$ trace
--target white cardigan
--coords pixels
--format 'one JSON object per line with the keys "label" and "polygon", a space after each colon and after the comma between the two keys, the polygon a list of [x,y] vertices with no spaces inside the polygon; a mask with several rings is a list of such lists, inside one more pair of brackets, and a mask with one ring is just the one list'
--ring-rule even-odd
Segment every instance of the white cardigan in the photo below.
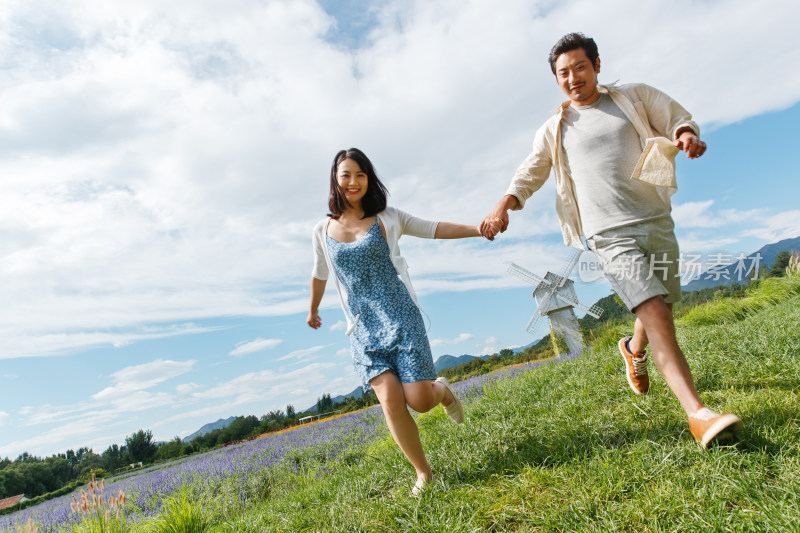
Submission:
{"label": "white cardigan", "polygon": [[[419,307],[416,295],[409,277],[407,264],[400,252],[398,241],[402,235],[409,235],[423,238],[434,238],[438,222],[421,219],[395,208],[389,207],[376,215],[386,233],[386,240],[389,247],[391,260],[401,280],[406,287],[413,301]],[[312,272],[313,277],[320,280],[328,280],[330,270],[334,271],[329,255],[325,239],[330,218],[325,218],[317,223],[313,232],[314,265]],[[333,277],[348,326],[346,332],[347,336],[351,334],[360,316],[353,317],[347,304],[347,289],[339,282],[338,275]]]}

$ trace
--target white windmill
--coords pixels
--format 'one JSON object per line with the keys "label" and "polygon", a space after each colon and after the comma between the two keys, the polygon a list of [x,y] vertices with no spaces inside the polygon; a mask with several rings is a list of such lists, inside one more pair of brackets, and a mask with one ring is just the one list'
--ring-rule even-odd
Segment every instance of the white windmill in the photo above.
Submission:
{"label": "white windmill", "polygon": [[564,351],[563,344],[567,346],[567,353],[579,353],[584,347],[583,335],[573,308],[576,307],[593,317],[598,318],[602,315],[603,309],[596,305],[589,307],[583,305],[578,301],[573,281],[569,279],[569,275],[580,258],[581,251],[576,249],[562,271],[561,276],[548,271],[543,278],[513,263],[509,267],[508,271],[535,286],[533,296],[537,303],[537,310],[525,328],[533,335],[541,318],[546,316],[550,319],[551,335],[556,352],[562,355]]}

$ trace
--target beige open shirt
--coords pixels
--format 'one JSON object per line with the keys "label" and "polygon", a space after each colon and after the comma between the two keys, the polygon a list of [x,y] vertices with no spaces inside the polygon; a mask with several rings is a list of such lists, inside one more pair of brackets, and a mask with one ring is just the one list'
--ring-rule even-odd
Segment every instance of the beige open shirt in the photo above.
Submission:
{"label": "beige open shirt", "polygon": [[[683,107],[663,92],[644,84],[627,84],[619,86],[598,86],[598,90],[608,94],[619,107],[638,133],[641,140],[643,152],[632,178],[657,187],[658,195],[670,211],[670,197],[677,189],[674,158],[678,151],[672,144],[677,131],[685,127],[691,128],[699,137],[699,127]],[[560,222],[565,244],[584,249],[580,238],[583,233],[572,180],[565,161],[561,138],[561,125],[564,113],[572,101],[566,101],[560,106],[555,115],[546,121],[535,134],[532,151],[519,166],[506,193],[517,198],[519,205],[516,209],[522,209],[527,199],[545,183],[552,169],[556,172],[556,209]]]}

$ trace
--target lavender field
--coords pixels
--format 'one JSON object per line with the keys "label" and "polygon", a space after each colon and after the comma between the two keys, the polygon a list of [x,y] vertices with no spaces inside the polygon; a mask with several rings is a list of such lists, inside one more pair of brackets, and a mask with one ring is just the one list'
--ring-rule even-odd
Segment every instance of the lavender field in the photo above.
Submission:
{"label": "lavender field", "polygon": [[[219,500],[227,508],[243,507],[254,498],[268,496],[270,475],[275,469],[287,470],[299,474],[325,475],[328,468],[334,468],[337,463],[363,454],[369,445],[388,434],[380,406],[370,408],[272,434],[260,438],[185,458],[135,473],[106,480],[105,495],[111,495],[123,491],[127,500],[124,510],[125,521],[131,528],[161,514],[166,501],[184,491],[193,500]],[[70,510],[71,495],[66,495],[0,518],[0,531],[13,531],[15,526],[22,527],[30,518],[42,533],[57,532],[78,524],[82,516]],[[544,362],[540,361],[468,379],[453,385],[454,392],[467,403],[483,395],[492,383],[531,370]]]}

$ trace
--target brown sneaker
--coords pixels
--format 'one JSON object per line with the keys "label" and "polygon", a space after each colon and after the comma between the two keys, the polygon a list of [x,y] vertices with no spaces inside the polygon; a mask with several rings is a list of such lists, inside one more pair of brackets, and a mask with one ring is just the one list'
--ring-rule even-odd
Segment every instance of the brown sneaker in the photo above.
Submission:
{"label": "brown sneaker", "polygon": [[709,444],[716,443],[731,443],[738,440],[738,435],[743,431],[743,422],[739,417],[733,414],[719,414],[709,409],[704,407],[689,417],[689,425],[690,431],[703,448],[707,448]]}
{"label": "brown sneaker", "polygon": [[650,385],[647,367],[647,352],[635,353],[631,353],[628,348],[627,343],[632,337],[628,336],[621,339],[618,344],[619,350],[625,362],[625,371],[628,383],[635,394],[640,395],[647,393]]}

